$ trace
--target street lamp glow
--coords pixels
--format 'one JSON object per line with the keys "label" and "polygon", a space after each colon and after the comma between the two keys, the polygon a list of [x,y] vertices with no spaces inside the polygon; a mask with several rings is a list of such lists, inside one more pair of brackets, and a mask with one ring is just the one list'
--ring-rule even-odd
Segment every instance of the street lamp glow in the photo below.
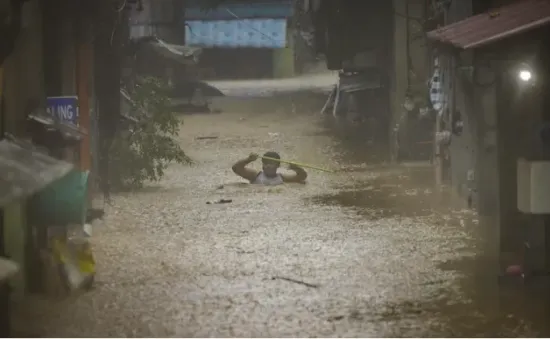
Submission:
{"label": "street lamp glow", "polygon": [[521,70],[519,73],[519,77],[522,81],[526,82],[530,81],[532,77],[532,73],[528,70]]}

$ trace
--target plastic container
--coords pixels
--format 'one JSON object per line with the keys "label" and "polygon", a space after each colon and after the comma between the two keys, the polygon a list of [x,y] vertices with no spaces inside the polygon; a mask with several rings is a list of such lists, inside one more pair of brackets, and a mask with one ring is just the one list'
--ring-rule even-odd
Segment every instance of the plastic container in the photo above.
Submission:
{"label": "plastic container", "polygon": [[85,223],[86,216],[88,205],[88,185],[89,171],[83,172],[77,170],[73,170],[64,177],[50,184],[44,189],[36,194],[33,205],[34,212],[40,216],[40,223],[60,226],[71,224],[77,224],[81,225]]}

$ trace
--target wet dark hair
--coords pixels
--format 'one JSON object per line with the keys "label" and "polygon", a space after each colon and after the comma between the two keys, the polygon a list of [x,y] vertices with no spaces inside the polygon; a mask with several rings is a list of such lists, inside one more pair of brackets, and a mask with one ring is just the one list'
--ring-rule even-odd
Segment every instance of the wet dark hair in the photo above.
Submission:
{"label": "wet dark hair", "polygon": [[[281,159],[280,155],[277,152],[271,151],[267,152],[262,156],[265,157],[277,159]],[[263,159],[262,157],[262,163],[265,163],[274,162],[273,160]],[[280,164],[278,161],[277,164]]]}

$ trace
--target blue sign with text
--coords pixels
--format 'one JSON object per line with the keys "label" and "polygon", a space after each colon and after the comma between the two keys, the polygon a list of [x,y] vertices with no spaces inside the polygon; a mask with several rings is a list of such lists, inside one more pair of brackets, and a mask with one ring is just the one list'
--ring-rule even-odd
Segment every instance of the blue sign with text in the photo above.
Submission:
{"label": "blue sign with text", "polygon": [[48,114],[62,122],[71,124],[78,125],[79,110],[78,109],[78,96],[64,96],[60,97],[47,97],[47,112]]}

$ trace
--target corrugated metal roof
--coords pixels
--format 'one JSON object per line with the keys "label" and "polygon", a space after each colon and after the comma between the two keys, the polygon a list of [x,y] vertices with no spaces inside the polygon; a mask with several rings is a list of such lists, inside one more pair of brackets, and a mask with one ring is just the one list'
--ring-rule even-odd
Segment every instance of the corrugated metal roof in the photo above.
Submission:
{"label": "corrugated metal roof", "polygon": [[6,279],[11,278],[13,275],[19,271],[19,266],[14,262],[10,260],[4,258],[0,258],[0,282],[2,282]]}
{"label": "corrugated metal roof", "polygon": [[288,0],[280,0],[276,1],[269,1],[250,3],[226,3],[216,8],[207,10],[199,7],[201,6],[194,7],[188,3],[185,11],[184,18],[187,21],[200,20],[204,21],[215,20],[229,20],[269,18],[273,19],[290,18],[293,14],[293,2]]}
{"label": "corrugated metal roof", "polygon": [[437,29],[428,33],[428,38],[463,49],[475,48],[545,25],[550,24],[550,0],[521,0],[511,4],[495,9]]}
{"label": "corrugated metal roof", "polygon": [[27,145],[19,144],[6,140],[0,141],[0,207],[5,205],[10,202],[29,196],[42,189],[52,182],[61,178],[69,172],[73,167],[73,165],[64,161],[58,160],[31,148]]}
{"label": "corrugated metal roof", "polygon": [[379,72],[375,71],[373,68],[368,71],[360,72],[349,74],[345,74],[341,73],[339,76],[339,82],[340,90],[347,93],[364,90],[377,89],[382,87],[382,83],[381,81]]}

